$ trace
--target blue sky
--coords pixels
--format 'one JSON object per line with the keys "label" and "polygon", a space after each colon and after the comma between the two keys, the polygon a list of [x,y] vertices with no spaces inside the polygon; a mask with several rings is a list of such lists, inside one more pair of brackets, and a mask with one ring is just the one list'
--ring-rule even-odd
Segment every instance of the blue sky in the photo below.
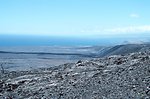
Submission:
{"label": "blue sky", "polygon": [[39,35],[58,36],[87,37],[114,36],[118,35],[122,36],[129,35],[127,36],[134,35],[132,36],[141,35],[148,35],[150,32],[150,12],[149,14],[150,8],[150,0],[0,0],[0,34],[29,35]]}

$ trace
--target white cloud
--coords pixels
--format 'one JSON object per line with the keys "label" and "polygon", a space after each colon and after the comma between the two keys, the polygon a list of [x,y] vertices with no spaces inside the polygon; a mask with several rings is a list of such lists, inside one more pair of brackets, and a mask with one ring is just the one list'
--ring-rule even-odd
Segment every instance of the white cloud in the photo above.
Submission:
{"label": "white cloud", "polygon": [[143,26],[135,26],[123,27],[119,27],[110,29],[106,29],[105,32],[119,33],[139,33],[150,32],[150,25],[145,25]]}
{"label": "white cloud", "polygon": [[120,27],[108,28],[90,29],[91,30],[85,29],[81,30],[80,33],[88,35],[100,35],[105,36],[110,35],[114,36],[113,35],[115,36],[116,35],[129,35],[127,34],[131,35],[144,34],[142,33],[146,34],[150,34],[150,25],[142,25],[140,26],[132,26]]}
{"label": "white cloud", "polygon": [[129,15],[131,16],[129,17],[133,18],[137,18],[141,17],[137,14],[133,13]]}

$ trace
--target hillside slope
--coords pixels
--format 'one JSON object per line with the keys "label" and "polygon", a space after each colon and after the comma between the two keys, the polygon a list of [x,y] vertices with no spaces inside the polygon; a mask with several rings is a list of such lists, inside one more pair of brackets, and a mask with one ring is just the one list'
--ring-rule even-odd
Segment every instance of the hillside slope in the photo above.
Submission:
{"label": "hillside slope", "polygon": [[30,71],[18,71],[11,72],[5,71],[5,74],[0,74],[0,99],[5,99],[7,96],[7,99],[82,99],[137,99],[150,99],[150,52],[139,52],[137,53],[133,53],[123,56],[119,55],[111,56],[103,58],[95,59],[88,61],[79,61],[76,63],[71,63],[65,64],[55,67],[47,68],[43,68]]}
{"label": "hillside slope", "polygon": [[110,47],[106,47],[102,49],[104,50],[99,49],[101,50],[97,51],[96,55],[99,57],[101,57],[113,55],[125,55],[131,53],[137,52],[146,51],[150,50],[150,44],[126,44],[124,45],[118,45]]}

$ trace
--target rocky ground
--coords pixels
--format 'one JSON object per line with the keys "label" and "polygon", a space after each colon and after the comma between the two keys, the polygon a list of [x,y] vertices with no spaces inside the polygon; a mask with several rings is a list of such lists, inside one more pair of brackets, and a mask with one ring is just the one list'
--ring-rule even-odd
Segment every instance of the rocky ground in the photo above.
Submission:
{"label": "rocky ground", "polygon": [[55,67],[48,68],[44,68],[28,71],[1,71],[0,80],[0,99],[150,99],[150,52],[139,52],[137,53],[133,53],[126,55],[115,55],[103,58],[93,59],[89,61],[81,61],[81,60],[76,63],[71,63],[65,64]]}

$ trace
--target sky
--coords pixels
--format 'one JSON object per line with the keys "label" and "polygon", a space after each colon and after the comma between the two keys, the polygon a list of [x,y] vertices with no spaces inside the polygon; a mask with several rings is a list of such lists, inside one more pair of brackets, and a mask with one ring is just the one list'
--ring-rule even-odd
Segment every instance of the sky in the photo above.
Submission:
{"label": "sky", "polygon": [[141,36],[146,35],[146,36],[150,34],[150,12],[149,14],[150,8],[150,0],[0,0],[0,34],[17,35],[42,35],[49,36],[80,37],[94,37],[117,36],[137,36],[135,35]]}

